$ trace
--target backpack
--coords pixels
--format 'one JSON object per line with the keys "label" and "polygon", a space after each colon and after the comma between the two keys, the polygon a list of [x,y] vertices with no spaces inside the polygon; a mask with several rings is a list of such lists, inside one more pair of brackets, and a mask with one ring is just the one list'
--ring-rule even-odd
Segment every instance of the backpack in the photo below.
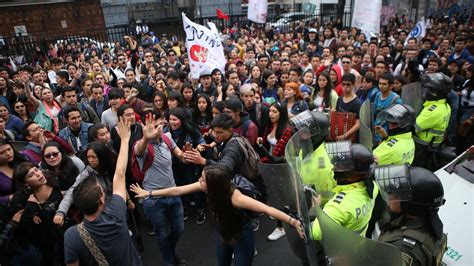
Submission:
{"label": "backpack", "polygon": [[235,136],[229,141],[236,141],[240,147],[244,155],[244,159],[241,166],[239,173],[248,179],[253,179],[257,178],[259,174],[258,169],[258,163],[260,159],[259,155],[257,153],[249,142],[245,137]]}
{"label": "backpack", "polygon": [[[136,181],[141,184],[143,182],[145,174],[148,169],[152,164],[155,156],[154,151],[153,145],[152,143],[148,143],[147,147],[147,151],[148,155],[145,157],[145,161],[143,162],[143,166],[141,166],[134,148],[132,149],[131,164],[131,172],[134,179]],[[163,133],[162,138],[163,142],[165,143],[171,153],[172,153],[172,145],[170,139],[164,134]],[[139,142],[137,141],[134,146]]]}

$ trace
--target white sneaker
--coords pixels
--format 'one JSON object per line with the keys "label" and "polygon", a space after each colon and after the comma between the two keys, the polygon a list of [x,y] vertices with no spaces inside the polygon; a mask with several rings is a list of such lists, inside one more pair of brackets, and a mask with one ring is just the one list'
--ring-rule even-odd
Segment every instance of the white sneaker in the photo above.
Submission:
{"label": "white sneaker", "polygon": [[275,228],[275,229],[271,234],[267,236],[267,239],[270,241],[274,241],[279,239],[284,236],[285,236],[286,233],[284,229],[282,227],[281,231],[279,228]]}

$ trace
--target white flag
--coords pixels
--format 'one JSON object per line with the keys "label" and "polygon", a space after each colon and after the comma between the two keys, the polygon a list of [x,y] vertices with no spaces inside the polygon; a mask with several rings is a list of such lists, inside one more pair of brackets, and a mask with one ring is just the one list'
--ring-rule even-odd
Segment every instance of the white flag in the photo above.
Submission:
{"label": "white flag", "polygon": [[267,13],[268,1],[266,0],[249,0],[248,7],[248,20],[250,20],[257,23],[265,23],[266,21]]}
{"label": "white flag", "polygon": [[374,0],[369,3],[365,0],[355,0],[354,11],[352,21],[352,26],[360,29],[365,32],[368,32],[372,34],[379,34],[380,28],[381,11],[382,5],[382,0]]}
{"label": "white flag", "polygon": [[213,23],[208,23],[210,29],[206,27],[193,22],[182,13],[183,24],[186,35],[186,45],[191,73],[192,78],[199,78],[201,72],[205,71],[205,70],[210,72],[217,68],[223,73],[225,68],[226,61],[220,35],[216,27]]}
{"label": "white flag", "polygon": [[415,38],[419,39],[423,38],[426,34],[426,24],[423,16],[417,23],[410,33],[408,35],[406,39],[407,40],[410,38]]}

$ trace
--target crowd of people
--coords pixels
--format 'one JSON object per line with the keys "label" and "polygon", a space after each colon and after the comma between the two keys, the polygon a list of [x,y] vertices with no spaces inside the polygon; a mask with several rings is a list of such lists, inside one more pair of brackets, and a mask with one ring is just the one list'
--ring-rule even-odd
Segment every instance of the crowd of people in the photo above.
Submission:
{"label": "crowd of people", "polygon": [[[314,152],[300,174],[305,184],[313,184],[322,194],[316,201],[337,222],[362,236],[373,230],[371,221],[382,216],[371,209],[355,221],[348,221],[351,206],[369,201],[373,209],[379,190],[389,191],[390,187],[370,181],[374,162],[381,166],[411,163],[407,171],[431,180],[437,178],[430,172],[440,167],[438,158],[444,146],[453,146],[458,155],[474,144],[474,56],[473,22],[451,23],[457,19],[430,18],[430,27],[423,39],[407,38],[411,24],[398,17],[391,20],[378,37],[368,38],[356,28],[346,28],[337,23],[300,22],[292,32],[281,32],[271,27],[264,28],[239,26],[224,29],[222,38],[227,62],[224,72],[216,68],[203,71],[193,80],[184,41],[161,39],[146,31],[136,36],[124,36],[124,46],[119,41],[112,47],[88,43],[60,43],[43,52],[38,46],[32,64],[14,66],[6,63],[0,67],[0,149],[1,265],[90,265],[106,263],[113,265],[140,265],[141,261],[129,237],[127,220],[143,211],[154,232],[165,265],[185,265],[186,261],[175,252],[191,208],[197,208],[197,224],[204,224],[210,213],[219,237],[216,251],[219,265],[230,265],[233,256],[235,265],[250,265],[256,252],[254,231],[259,229],[258,212],[278,219],[276,228],[267,238],[272,241],[285,237],[283,222],[295,227],[301,238],[305,238],[299,219],[267,205],[266,184],[256,171],[254,159],[266,164],[284,162],[285,148],[291,137],[305,126],[310,128]],[[349,152],[354,159],[352,169],[332,155],[327,142],[353,142]],[[412,216],[434,214],[441,204],[426,204],[430,209],[400,207]],[[362,128],[368,120],[371,132],[369,149]],[[310,238],[321,239],[321,233],[315,220]],[[372,115],[367,119],[360,109],[368,104]],[[436,223],[434,241],[443,238]],[[397,211],[392,199],[387,200],[392,211]],[[357,187],[359,196],[350,196],[353,187]],[[397,244],[386,234],[380,239]],[[420,191],[419,185],[413,178],[412,186]],[[419,266],[428,262],[418,256]],[[314,122],[299,123],[310,117]]]}

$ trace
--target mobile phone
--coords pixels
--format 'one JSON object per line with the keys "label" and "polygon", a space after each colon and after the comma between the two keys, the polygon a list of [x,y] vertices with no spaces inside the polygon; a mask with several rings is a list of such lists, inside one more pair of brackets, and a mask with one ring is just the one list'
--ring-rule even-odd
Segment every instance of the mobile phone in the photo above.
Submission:
{"label": "mobile phone", "polygon": [[192,150],[192,144],[190,142],[186,142],[185,145],[184,150],[185,148],[185,152],[186,151]]}

